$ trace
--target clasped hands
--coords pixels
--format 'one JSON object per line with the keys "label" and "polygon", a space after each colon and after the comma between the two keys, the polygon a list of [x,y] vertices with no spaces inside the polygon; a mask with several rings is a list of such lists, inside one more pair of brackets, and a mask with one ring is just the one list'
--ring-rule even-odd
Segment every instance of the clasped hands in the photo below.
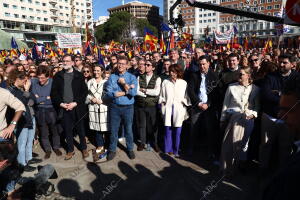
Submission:
{"label": "clasped hands", "polygon": [[118,83],[122,85],[125,91],[126,92],[121,91],[123,92],[116,92],[115,96],[118,97],[125,96],[127,91],[130,89],[131,89],[135,87],[134,84],[130,85],[126,84],[126,82],[124,78],[119,78],[118,81]]}
{"label": "clasped hands", "polygon": [[60,106],[66,110],[69,111],[73,110],[77,105],[77,103],[76,102],[72,102],[70,103],[61,103]]}

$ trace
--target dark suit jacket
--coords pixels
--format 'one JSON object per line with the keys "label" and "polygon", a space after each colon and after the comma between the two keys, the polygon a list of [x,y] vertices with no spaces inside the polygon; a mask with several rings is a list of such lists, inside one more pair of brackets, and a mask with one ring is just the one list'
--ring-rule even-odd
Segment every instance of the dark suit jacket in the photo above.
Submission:
{"label": "dark suit jacket", "polygon": [[[82,73],[77,71],[78,70],[73,70],[74,75],[72,83],[72,87],[74,102],[78,103],[77,104],[75,108],[75,110],[77,117],[81,118],[87,111],[85,103],[86,98],[88,93],[88,89],[84,79],[84,77]],[[60,104],[63,103],[64,87],[64,70],[62,70],[55,75],[53,79],[52,87],[51,92],[51,99],[54,106],[57,110],[59,114],[60,107]]]}
{"label": "dark suit jacket", "polygon": [[300,199],[299,193],[300,171],[300,152],[299,152],[295,154],[297,155],[292,156],[290,160],[284,168],[279,172],[277,176],[275,176],[266,189],[263,194],[263,200],[296,200]]}
{"label": "dark suit jacket", "polygon": [[[187,91],[188,95],[190,98],[193,108],[194,109],[198,109],[197,105],[200,103],[200,100],[198,96],[200,91],[199,92],[201,81],[202,80],[200,71],[193,73],[190,74],[188,82]],[[209,107],[212,107],[214,103],[215,97],[216,92],[214,87],[216,87],[217,81],[217,77],[215,73],[211,70],[210,69],[206,75],[206,85],[208,98],[208,102],[207,103]]]}

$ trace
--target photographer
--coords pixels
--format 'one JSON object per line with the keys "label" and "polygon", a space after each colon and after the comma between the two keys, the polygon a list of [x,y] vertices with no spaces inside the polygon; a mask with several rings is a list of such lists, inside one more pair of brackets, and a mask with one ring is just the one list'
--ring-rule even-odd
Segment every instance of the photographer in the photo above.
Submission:
{"label": "photographer", "polygon": [[[0,174],[1,186],[4,186],[3,190],[7,193],[13,192],[16,182],[15,177],[10,177],[10,179],[6,181],[2,177],[2,175],[8,175],[10,170],[9,166],[10,166],[15,159],[12,157],[17,154],[10,152],[5,154],[5,152],[10,150],[10,149],[14,150],[16,148],[8,148],[13,146],[12,143],[13,143],[12,136],[17,123],[25,109],[25,108],[21,101],[15,97],[7,90],[0,88],[0,96],[2,97],[0,100],[0,144],[6,144],[1,146],[0,151]],[[5,115],[6,115],[7,106],[15,110],[15,113],[10,124],[7,126]],[[2,188],[0,187],[0,188],[2,192]]]}

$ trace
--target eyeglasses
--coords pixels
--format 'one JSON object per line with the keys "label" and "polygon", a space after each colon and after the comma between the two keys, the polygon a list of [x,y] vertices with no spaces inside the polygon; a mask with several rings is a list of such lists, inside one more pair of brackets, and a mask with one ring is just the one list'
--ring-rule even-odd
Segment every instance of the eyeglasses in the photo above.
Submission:
{"label": "eyeglasses", "polygon": [[150,67],[148,66],[152,66],[152,64],[145,64],[145,66]]}
{"label": "eyeglasses", "polygon": [[90,73],[90,71],[86,70],[88,71],[83,71],[83,73]]}
{"label": "eyeglasses", "polygon": [[260,59],[251,59],[253,60],[249,60],[252,62],[256,62]]}

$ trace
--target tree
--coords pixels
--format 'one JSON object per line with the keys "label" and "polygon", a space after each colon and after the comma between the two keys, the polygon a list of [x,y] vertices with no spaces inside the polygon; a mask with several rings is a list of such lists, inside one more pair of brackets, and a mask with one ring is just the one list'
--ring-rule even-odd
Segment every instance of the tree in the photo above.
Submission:
{"label": "tree", "polygon": [[95,36],[97,39],[98,43],[107,43],[112,40],[119,42],[121,42],[127,39],[131,38],[131,31],[136,30],[138,38],[139,37],[143,37],[144,35],[144,28],[146,27],[152,31],[156,36],[157,34],[157,29],[153,26],[145,19],[138,19],[134,18],[131,14],[125,11],[121,11],[123,12],[119,12],[112,14],[107,22],[101,25],[96,29]]}

